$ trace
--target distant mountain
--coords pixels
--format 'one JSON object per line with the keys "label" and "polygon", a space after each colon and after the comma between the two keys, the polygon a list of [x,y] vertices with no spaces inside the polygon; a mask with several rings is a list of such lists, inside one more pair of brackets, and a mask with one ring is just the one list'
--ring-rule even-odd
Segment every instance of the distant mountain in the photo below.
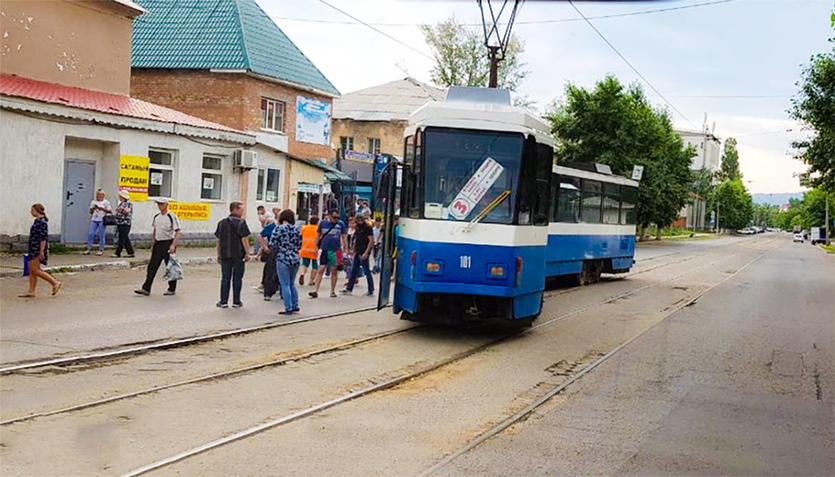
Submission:
{"label": "distant mountain", "polygon": [[798,193],[758,193],[752,194],[753,202],[759,204],[774,205],[778,206],[789,203],[790,199],[803,199],[803,192]]}

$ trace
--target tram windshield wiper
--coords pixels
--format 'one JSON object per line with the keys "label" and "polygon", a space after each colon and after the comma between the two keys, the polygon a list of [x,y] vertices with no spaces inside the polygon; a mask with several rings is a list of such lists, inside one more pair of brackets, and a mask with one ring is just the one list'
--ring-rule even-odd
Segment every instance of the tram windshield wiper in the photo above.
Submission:
{"label": "tram windshield wiper", "polygon": [[505,190],[495,199],[484,207],[476,216],[463,230],[465,232],[469,232],[475,225],[477,223],[485,217],[503,202],[507,198],[510,196],[510,190]]}

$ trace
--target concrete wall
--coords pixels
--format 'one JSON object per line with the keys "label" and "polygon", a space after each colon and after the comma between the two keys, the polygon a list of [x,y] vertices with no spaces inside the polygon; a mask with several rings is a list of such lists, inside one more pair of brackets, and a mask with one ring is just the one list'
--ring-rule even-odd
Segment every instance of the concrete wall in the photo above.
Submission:
{"label": "concrete wall", "polygon": [[713,140],[703,135],[695,134],[696,135],[682,134],[682,139],[686,145],[693,145],[696,150],[696,156],[692,158],[691,170],[698,170],[704,168],[714,171],[718,170],[720,166],[721,156],[721,149],[719,140]]}
{"label": "concrete wall", "polygon": [[114,2],[106,1],[70,1],[56,0],[42,1],[20,0],[4,0],[0,5],[0,54],[2,58],[2,72],[47,82],[127,95],[130,91],[131,20],[123,9]]}
{"label": "concrete wall", "polygon": [[[28,212],[31,204],[38,202],[43,203],[50,218],[50,234],[60,234],[63,204],[64,158],[87,159],[96,163],[96,187],[104,189],[111,202],[116,202],[119,155],[148,156],[149,146],[176,150],[176,163],[173,182],[173,198],[181,202],[205,202],[210,204],[211,215],[209,221],[183,221],[183,233],[194,236],[205,236],[214,232],[217,221],[228,214],[228,202],[242,199],[241,193],[248,180],[251,185],[257,181],[257,170],[243,174],[233,171],[231,153],[240,145],[205,140],[195,141],[183,136],[133,129],[118,129],[99,125],[73,124],[23,115],[4,109],[0,115],[0,128],[3,132],[3,145],[0,149],[0,236],[27,235],[32,220]],[[202,159],[204,153],[224,155],[222,200],[215,201],[200,199]],[[133,234],[140,236],[149,233],[151,219],[158,209],[153,202],[135,203]],[[255,187],[248,187],[246,201],[249,205],[246,218],[254,231],[260,228],[255,213]],[[263,160],[268,163],[282,164],[283,159],[271,153],[266,153]],[[219,143],[216,147],[200,143]]]}
{"label": "concrete wall", "polygon": [[295,116],[297,95],[332,103],[332,98],[310,93],[266,80],[252,77],[243,73],[214,73],[207,71],[132,69],[131,96],[162,105],[239,130],[261,132],[261,99],[266,98],[285,102],[284,134],[289,139],[288,151],[291,155],[312,159],[333,158],[333,147],[295,141]]}
{"label": "concrete wall", "polygon": [[349,119],[333,120],[332,141],[338,149],[341,136],[354,138],[354,151],[368,152],[368,138],[379,138],[381,142],[381,153],[394,155],[399,157],[403,156],[404,143],[403,134],[408,121],[357,121]]}

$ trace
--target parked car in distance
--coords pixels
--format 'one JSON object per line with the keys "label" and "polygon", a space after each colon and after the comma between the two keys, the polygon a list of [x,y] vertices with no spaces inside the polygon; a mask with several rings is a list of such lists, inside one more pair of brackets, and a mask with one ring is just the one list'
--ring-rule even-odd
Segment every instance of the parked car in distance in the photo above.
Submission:
{"label": "parked car in distance", "polygon": [[793,237],[793,243],[796,242],[804,243],[804,238],[802,234],[800,233],[795,233]]}
{"label": "parked car in distance", "polygon": [[756,232],[753,228],[747,227],[737,231],[738,234],[747,235],[751,235],[756,233]]}

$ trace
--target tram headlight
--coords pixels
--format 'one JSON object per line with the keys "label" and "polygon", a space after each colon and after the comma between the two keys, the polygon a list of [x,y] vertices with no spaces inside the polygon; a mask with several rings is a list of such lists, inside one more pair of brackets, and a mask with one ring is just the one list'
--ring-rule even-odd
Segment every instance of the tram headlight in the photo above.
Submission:
{"label": "tram headlight", "polygon": [[503,279],[507,277],[507,268],[505,264],[495,263],[488,263],[487,274],[488,278],[497,279]]}
{"label": "tram headlight", "polygon": [[439,260],[426,260],[424,263],[424,272],[428,274],[437,275],[441,275],[443,272],[443,262]]}

